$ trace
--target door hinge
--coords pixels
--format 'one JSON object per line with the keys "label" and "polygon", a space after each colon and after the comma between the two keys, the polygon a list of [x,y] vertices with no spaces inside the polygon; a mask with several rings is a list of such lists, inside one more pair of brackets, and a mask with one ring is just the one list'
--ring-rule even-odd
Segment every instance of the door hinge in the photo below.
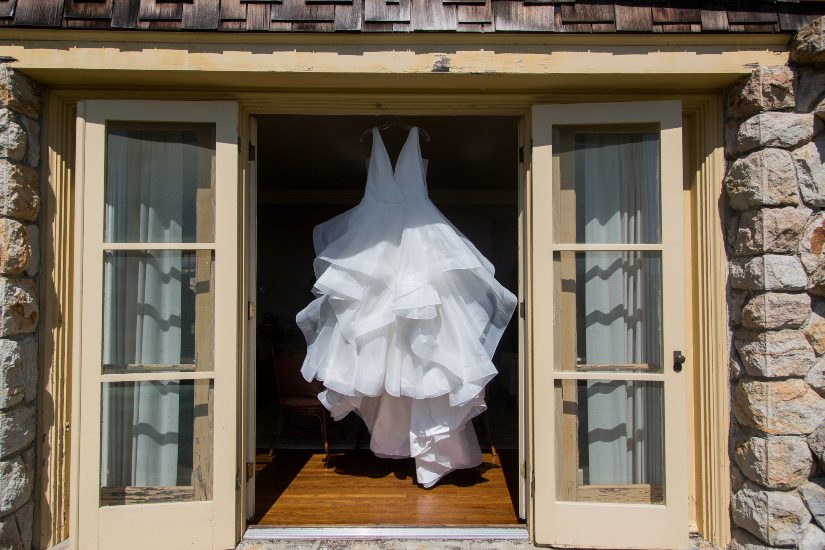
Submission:
{"label": "door hinge", "polygon": [[250,320],[254,319],[255,315],[255,306],[254,302],[250,301],[248,301],[247,308],[247,319]]}
{"label": "door hinge", "polygon": [[[519,162],[524,164],[525,160],[525,146],[519,146],[518,151]],[[530,154],[532,154],[533,148],[533,140],[531,139],[529,143],[529,150]]]}
{"label": "door hinge", "polygon": [[520,318],[525,319],[526,319],[526,311],[527,307],[526,304],[526,300],[523,300],[519,302],[519,314]]}
{"label": "door hinge", "polygon": [[246,480],[247,482],[253,478],[254,476],[255,470],[255,466],[253,462],[246,462]]}
{"label": "door hinge", "polygon": [[520,471],[521,477],[526,480],[527,480],[529,476],[529,482],[530,486],[529,489],[531,495],[535,493],[535,475],[533,469],[528,470],[527,462],[524,460],[521,464]]}
{"label": "door hinge", "polygon": [[251,163],[252,162],[256,161],[256,146],[251,143],[249,143],[249,147],[248,151],[249,151],[248,159]]}

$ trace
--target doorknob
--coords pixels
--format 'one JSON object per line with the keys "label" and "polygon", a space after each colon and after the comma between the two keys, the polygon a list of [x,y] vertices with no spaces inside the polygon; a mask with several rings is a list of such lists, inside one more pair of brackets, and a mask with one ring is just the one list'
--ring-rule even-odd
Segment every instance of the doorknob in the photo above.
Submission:
{"label": "doorknob", "polygon": [[686,359],[680,350],[678,350],[673,352],[673,370],[678,373],[682,371],[684,363],[685,363]]}

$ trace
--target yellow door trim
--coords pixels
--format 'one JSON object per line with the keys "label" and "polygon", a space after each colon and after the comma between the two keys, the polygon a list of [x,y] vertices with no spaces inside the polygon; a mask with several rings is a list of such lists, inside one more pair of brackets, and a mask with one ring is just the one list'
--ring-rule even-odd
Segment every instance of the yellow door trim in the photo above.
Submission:
{"label": "yellow door trim", "polygon": [[[604,101],[605,94],[583,93],[539,93],[523,89],[508,93],[479,94],[438,92],[405,94],[318,92],[309,94],[232,92],[202,89],[198,91],[172,91],[157,89],[134,91],[74,88],[50,90],[44,109],[44,143],[48,160],[44,169],[42,272],[44,276],[40,330],[41,342],[54,341],[53,346],[43,350],[43,364],[56,365],[40,389],[54,404],[54,418],[41,418],[41,437],[65,438],[65,446],[48,444],[41,477],[44,496],[39,503],[41,546],[45,548],[77,533],[76,506],[69,505],[69,495],[77,495],[77,406],[80,388],[71,384],[72,366],[78,364],[70,323],[60,322],[73,316],[72,298],[79,295],[78,281],[71,270],[78,247],[74,242],[75,199],[82,205],[82,197],[75,197],[74,180],[83,167],[73,164],[76,101],[89,98],[217,99],[239,99],[241,109],[242,159],[246,158],[245,122],[250,114],[284,113],[329,114],[336,112],[420,114],[508,114],[524,116],[534,102]],[[729,542],[728,418],[727,370],[718,366],[727,364],[727,318],[724,280],[726,260],[721,232],[723,227],[716,201],[721,196],[724,161],[722,150],[722,100],[716,93],[679,94],[612,92],[611,100],[680,99],[683,104],[687,145],[697,152],[685,161],[693,214],[690,220],[693,294],[707,299],[692,299],[691,322],[694,332],[695,390],[693,394],[695,419],[691,426],[695,444],[693,496],[699,533],[719,547]],[[530,174],[529,151],[526,147],[526,184],[529,198]],[[240,162],[240,178],[245,177],[245,162]],[[529,224],[530,206],[527,197],[525,216]],[[71,440],[71,454],[66,451]]]}

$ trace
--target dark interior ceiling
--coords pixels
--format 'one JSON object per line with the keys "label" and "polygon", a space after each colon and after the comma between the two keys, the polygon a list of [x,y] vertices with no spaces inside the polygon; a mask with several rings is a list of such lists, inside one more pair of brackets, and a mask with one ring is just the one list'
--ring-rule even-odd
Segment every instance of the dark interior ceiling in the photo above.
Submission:
{"label": "dark interior ceiling", "polygon": [[[372,145],[370,136],[364,142],[358,141],[365,130],[386,121],[387,117],[365,116],[293,116],[270,115],[258,117],[258,190],[260,203],[355,203],[361,198],[366,180],[366,165]],[[402,118],[404,123],[420,127],[430,134],[431,142],[421,141],[422,156],[428,160],[427,176],[429,193],[434,202],[493,202],[512,203],[517,201],[518,171],[518,118],[482,116],[412,116]],[[407,136],[407,130],[394,126],[381,133],[393,165]]]}

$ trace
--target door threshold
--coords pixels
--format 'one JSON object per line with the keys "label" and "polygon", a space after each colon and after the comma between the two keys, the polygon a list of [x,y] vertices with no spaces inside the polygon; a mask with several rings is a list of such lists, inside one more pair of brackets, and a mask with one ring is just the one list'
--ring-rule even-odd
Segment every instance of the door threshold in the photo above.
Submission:
{"label": "door threshold", "polygon": [[244,534],[243,541],[278,540],[386,540],[391,539],[414,540],[466,540],[470,539],[485,540],[529,540],[528,531],[525,525],[514,525],[512,526],[424,527],[404,526],[373,526],[369,527],[349,526],[327,526],[287,527],[249,526]]}

